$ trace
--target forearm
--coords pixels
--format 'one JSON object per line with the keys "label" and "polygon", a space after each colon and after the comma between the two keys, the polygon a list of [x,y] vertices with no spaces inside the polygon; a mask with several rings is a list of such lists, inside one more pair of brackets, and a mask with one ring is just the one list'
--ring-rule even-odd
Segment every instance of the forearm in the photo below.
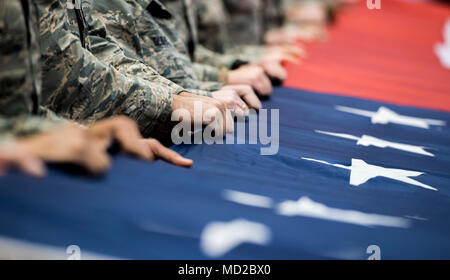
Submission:
{"label": "forearm", "polygon": [[[116,115],[126,115],[137,121],[142,133],[146,134],[159,124],[165,121],[171,110],[172,95],[182,92],[183,88],[163,78],[154,72],[148,73],[145,80],[135,76],[122,73],[112,66],[101,61],[82,45],[80,38],[73,33],[69,26],[65,9],[59,1],[40,1],[40,5],[42,17],[40,22],[41,32],[42,64],[44,73],[43,78],[43,104],[61,116],[82,122],[90,122]],[[133,69],[131,66],[126,69]]]}

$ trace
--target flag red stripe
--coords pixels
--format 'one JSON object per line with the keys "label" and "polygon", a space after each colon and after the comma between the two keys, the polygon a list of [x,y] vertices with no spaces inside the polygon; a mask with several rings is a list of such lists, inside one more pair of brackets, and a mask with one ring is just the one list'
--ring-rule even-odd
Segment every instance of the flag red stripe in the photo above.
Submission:
{"label": "flag red stripe", "polygon": [[335,25],[331,27],[327,42],[314,43],[307,46],[309,55],[302,65],[287,64],[289,76],[285,84],[287,86],[321,92],[352,96],[397,104],[414,106],[444,111],[450,111],[450,71],[442,66],[434,52],[435,45],[439,42],[443,42],[442,33],[445,21],[450,18],[450,7],[441,4],[409,2],[396,0],[382,0],[382,10],[369,10],[366,6],[366,1],[344,8]]}

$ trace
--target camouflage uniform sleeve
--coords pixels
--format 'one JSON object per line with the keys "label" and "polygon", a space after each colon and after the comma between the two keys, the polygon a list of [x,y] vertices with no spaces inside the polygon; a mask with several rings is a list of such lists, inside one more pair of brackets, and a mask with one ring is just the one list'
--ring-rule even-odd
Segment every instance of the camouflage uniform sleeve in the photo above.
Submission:
{"label": "camouflage uniform sleeve", "polygon": [[173,30],[184,45],[184,48],[179,48],[180,53],[187,49],[189,53],[190,60],[192,61],[193,68],[196,75],[199,80],[205,82],[224,82],[224,77],[226,77],[226,69],[222,69],[210,63],[200,63],[196,61],[195,54],[199,45],[198,42],[197,25],[195,17],[195,10],[191,0],[161,0],[162,4],[173,16],[171,23],[163,24],[168,27],[171,25]]}
{"label": "camouflage uniform sleeve", "polygon": [[53,120],[44,118],[37,116],[29,116],[25,115],[11,118],[0,117],[0,142],[13,139],[22,137],[26,137],[34,134],[58,128],[60,126],[68,124],[68,121],[60,119],[58,120]]}
{"label": "camouflage uniform sleeve", "polygon": [[110,65],[117,69],[120,72],[127,75],[135,76],[142,79],[146,79],[150,77],[149,81],[158,82],[170,86],[174,86],[174,83],[160,75],[157,71],[150,66],[144,63],[137,54],[134,54],[130,52],[125,52],[119,45],[115,38],[110,35],[106,28],[105,24],[98,19],[91,16],[91,7],[89,2],[84,2],[83,10],[87,19],[88,29],[89,29],[90,51],[99,59],[105,63]]}
{"label": "camouflage uniform sleeve", "polygon": [[[107,33],[105,25],[100,20],[91,18],[89,22],[90,27],[91,50],[95,56],[104,62],[113,66],[121,72],[130,75],[139,77],[145,79],[149,78],[149,72],[159,77],[162,84],[166,83],[173,84],[171,81],[159,75],[154,69],[140,61],[141,59],[137,54],[132,52],[128,47],[124,50],[120,47],[115,39]],[[199,88],[192,88],[186,89],[186,91],[197,95],[212,97],[210,91],[215,91],[221,88],[224,85],[218,82],[220,73],[219,69],[211,66],[198,64],[193,64],[194,69],[199,76],[200,80],[198,84]]]}
{"label": "camouflage uniform sleeve", "polygon": [[227,50],[226,53],[221,53],[215,52],[204,47],[200,45],[196,48],[195,57],[195,61],[199,63],[215,66],[220,69],[218,70],[224,72],[219,72],[219,81],[227,83],[223,76],[228,74],[224,70],[234,69],[236,65],[240,65],[247,64],[254,61],[258,60],[260,57],[260,52],[257,47],[252,54],[250,51],[246,51],[246,53],[239,53],[239,50]]}
{"label": "camouflage uniform sleeve", "polygon": [[[197,76],[201,79],[200,86],[200,90],[207,91],[215,91],[219,90],[227,83],[227,79],[229,70],[225,67],[220,68],[220,69],[214,66],[203,64],[197,63],[193,63],[194,71],[195,69]],[[210,94],[206,95],[210,97]],[[205,95],[204,93],[200,95]]]}
{"label": "camouflage uniform sleeve", "polygon": [[201,81],[208,82],[219,82],[223,83],[224,81],[224,76],[226,77],[227,73],[227,69],[222,69],[216,66],[195,62],[194,64],[193,62],[194,69],[197,75]]}
{"label": "camouflage uniform sleeve", "polygon": [[263,47],[262,47],[258,45],[241,45],[228,49],[225,53],[225,55],[237,57],[239,59],[245,60],[249,62],[254,62],[262,58],[263,54]]}
{"label": "camouflage uniform sleeve", "polygon": [[46,108],[43,106],[39,106],[37,117],[40,117],[46,119],[50,121],[61,122],[69,122],[71,121],[67,119],[59,116],[55,113],[47,108]]}
{"label": "camouflage uniform sleeve", "polygon": [[155,73],[149,73],[145,80],[135,76],[125,75],[112,66],[101,61],[89,51],[89,42],[85,37],[81,37],[79,27],[73,15],[75,11],[67,8],[66,0],[38,0],[40,15],[41,38],[43,77],[43,103],[49,108],[63,117],[88,123],[97,120],[120,114],[126,115],[135,120],[144,136],[148,136],[154,128],[164,122],[170,113],[172,104],[172,94],[177,94],[185,90],[181,87],[170,82],[161,82],[160,76]]}
{"label": "camouflage uniform sleeve", "polygon": [[[248,62],[252,62],[260,59],[262,52],[261,47],[253,46],[254,47],[247,46],[243,47],[232,43],[227,27],[228,23],[228,17],[226,9],[225,9],[227,2],[223,0],[193,0],[192,4],[196,20],[196,24],[199,44],[195,51],[195,61],[201,63],[213,65],[217,67],[225,67],[232,69],[234,64],[238,63],[242,64]],[[250,11],[254,8],[259,6],[257,2],[249,5],[248,1],[243,1],[244,6],[242,7],[243,11]],[[238,4],[234,3],[235,7]]]}
{"label": "camouflage uniform sleeve", "polygon": [[[1,116],[12,117],[21,114],[32,114],[37,112],[37,105],[39,101],[39,94],[40,84],[38,84],[40,76],[34,66],[39,65],[31,50],[33,39],[29,30],[27,21],[23,11],[21,1],[15,0],[13,1],[1,1],[2,6],[0,10],[0,97]],[[40,50],[35,50],[38,54]]]}
{"label": "camouflage uniform sleeve", "polygon": [[110,35],[124,51],[127,56],[131,56],[139,58],[142,62],[156,70],[161,76],[187,89],[200,89],[200,81],[196,75],[187,50],[181,38],[176,31],[174,17],[165,8],[160,2],[147,0],[138,1],[134,0],[127,1],[123,0],[97,0],[93,2],[93,17],[99,20],[104,24]]}
{"label": "camouflage uniform sleeve", "polygon": [[40,54],[38,40],[38,31],[36,27],[37,15],[35,7],[31,1],[27,3],[16,0],[3,1],[0,13],[0,104],[1,111],[0,115],[0,138],[2,139],[19,137],[43,131],[50,128],[66,123],[67,121],[58,117],[52,112],[42,107],[39,107],[41,84],[41,79],[39,63]]}
{"label": "camouflage uniform sleeve", "polygon": [[263,0],[223,0],[228,17],[227,26],[230,41],[233,46],[246,45],[259,45],[263,43],[264,29],[264,25],[263,21],[264,13],[264,5]]}
{"label": "camouflage uniform sleeve", "polygon": [[200,85],[200,90],[208,93],[208,95],[206,96],[212,97],[211,91],[212,92],[217,91],[221,89],[224,85],[223,83],[213,82],[201,82]]}
{"label": "camouflage uniform sleeve", "polygon": [[283,4],[283,0],[263,0],[263,5],[264,9],[263,18],[264,32],[266,32],[271,29],[278,28],[282,26],[284,22]]}
{"label": "camouflage uniform sleeve", "polygon": [[227,27],[227,17],[224,5],[223,0],[193,0],[192,5],[193,5],[196,22],[198,38],[199,44],[210,50],[220,53],[222,53],[230,47],[230,42]]}

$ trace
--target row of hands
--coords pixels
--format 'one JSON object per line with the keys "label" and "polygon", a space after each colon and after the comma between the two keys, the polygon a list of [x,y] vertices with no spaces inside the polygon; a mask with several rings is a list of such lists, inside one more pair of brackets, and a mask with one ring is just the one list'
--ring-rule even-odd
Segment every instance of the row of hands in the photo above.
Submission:
{"label": "row of hands", "polygon": [[[159,159],[180,167],[189,167],[193,166],[193,161],[184,157],[172,150],[167,148],[155,139],[146,139],[142,137],[135,122],[123,115],[98,122],[90,126],[84,126],[73,123],[45,132],[17,140],[13,143],[0,146],[0,176],[6,173],[8,169],[15,168],[31,176],[40,177],[46,175],[46,167],[45,162],[54,163],[68,163],[78,165],[82,167],[92,174],[100,174],[106,171],[111,165],[111,158],[107,150],[113,142],[118,142],[123,152],[147,161],[152,161]],[[269,77],[282,81],[286,79],[287,75],[282,63],[286,61],[297,63],[306,55],[302,47],[286,42],[286,44],[268,45],[263,48],[264,54],[260,60],[228,72],[227,85],[212,94],[213,98],[196,95],[186,92],[173,96],[171,119],[184,120],[173,115],[181,109],[190,114],[189,122],[194,125],[208,125],[215,124],[214,131],[220,135],[233,132],[234,127],[232,114],[239,116],[247,116],[250,109],[260,110],[263,106],[256,93],[262,96],[269,96],[273,90],[271,81]],[[195,107],[200,103],[202,107],[202,117],[199,121],[195,116]],[[284,37],[285,39],[293,36]]]}

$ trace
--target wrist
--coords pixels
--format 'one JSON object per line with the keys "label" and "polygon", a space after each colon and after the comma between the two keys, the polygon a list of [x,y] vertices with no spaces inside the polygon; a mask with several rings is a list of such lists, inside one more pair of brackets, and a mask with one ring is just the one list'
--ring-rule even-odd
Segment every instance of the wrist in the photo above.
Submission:
{"label": "wrist", "polygon": [[218,78],[218,82],[225,84],[227,84],[229,80],[229,76],[231,71],[224,67],[219,70]]}
{"label": "wrist", "polygon": [[36,141],[34,137],[26,138],[18,140],[14,143],[12,149],[15,150],[22,151],[28,154],[30,154],[34,156],[39,157],[39,151],[42,150],[39,146],[39,141]]}

